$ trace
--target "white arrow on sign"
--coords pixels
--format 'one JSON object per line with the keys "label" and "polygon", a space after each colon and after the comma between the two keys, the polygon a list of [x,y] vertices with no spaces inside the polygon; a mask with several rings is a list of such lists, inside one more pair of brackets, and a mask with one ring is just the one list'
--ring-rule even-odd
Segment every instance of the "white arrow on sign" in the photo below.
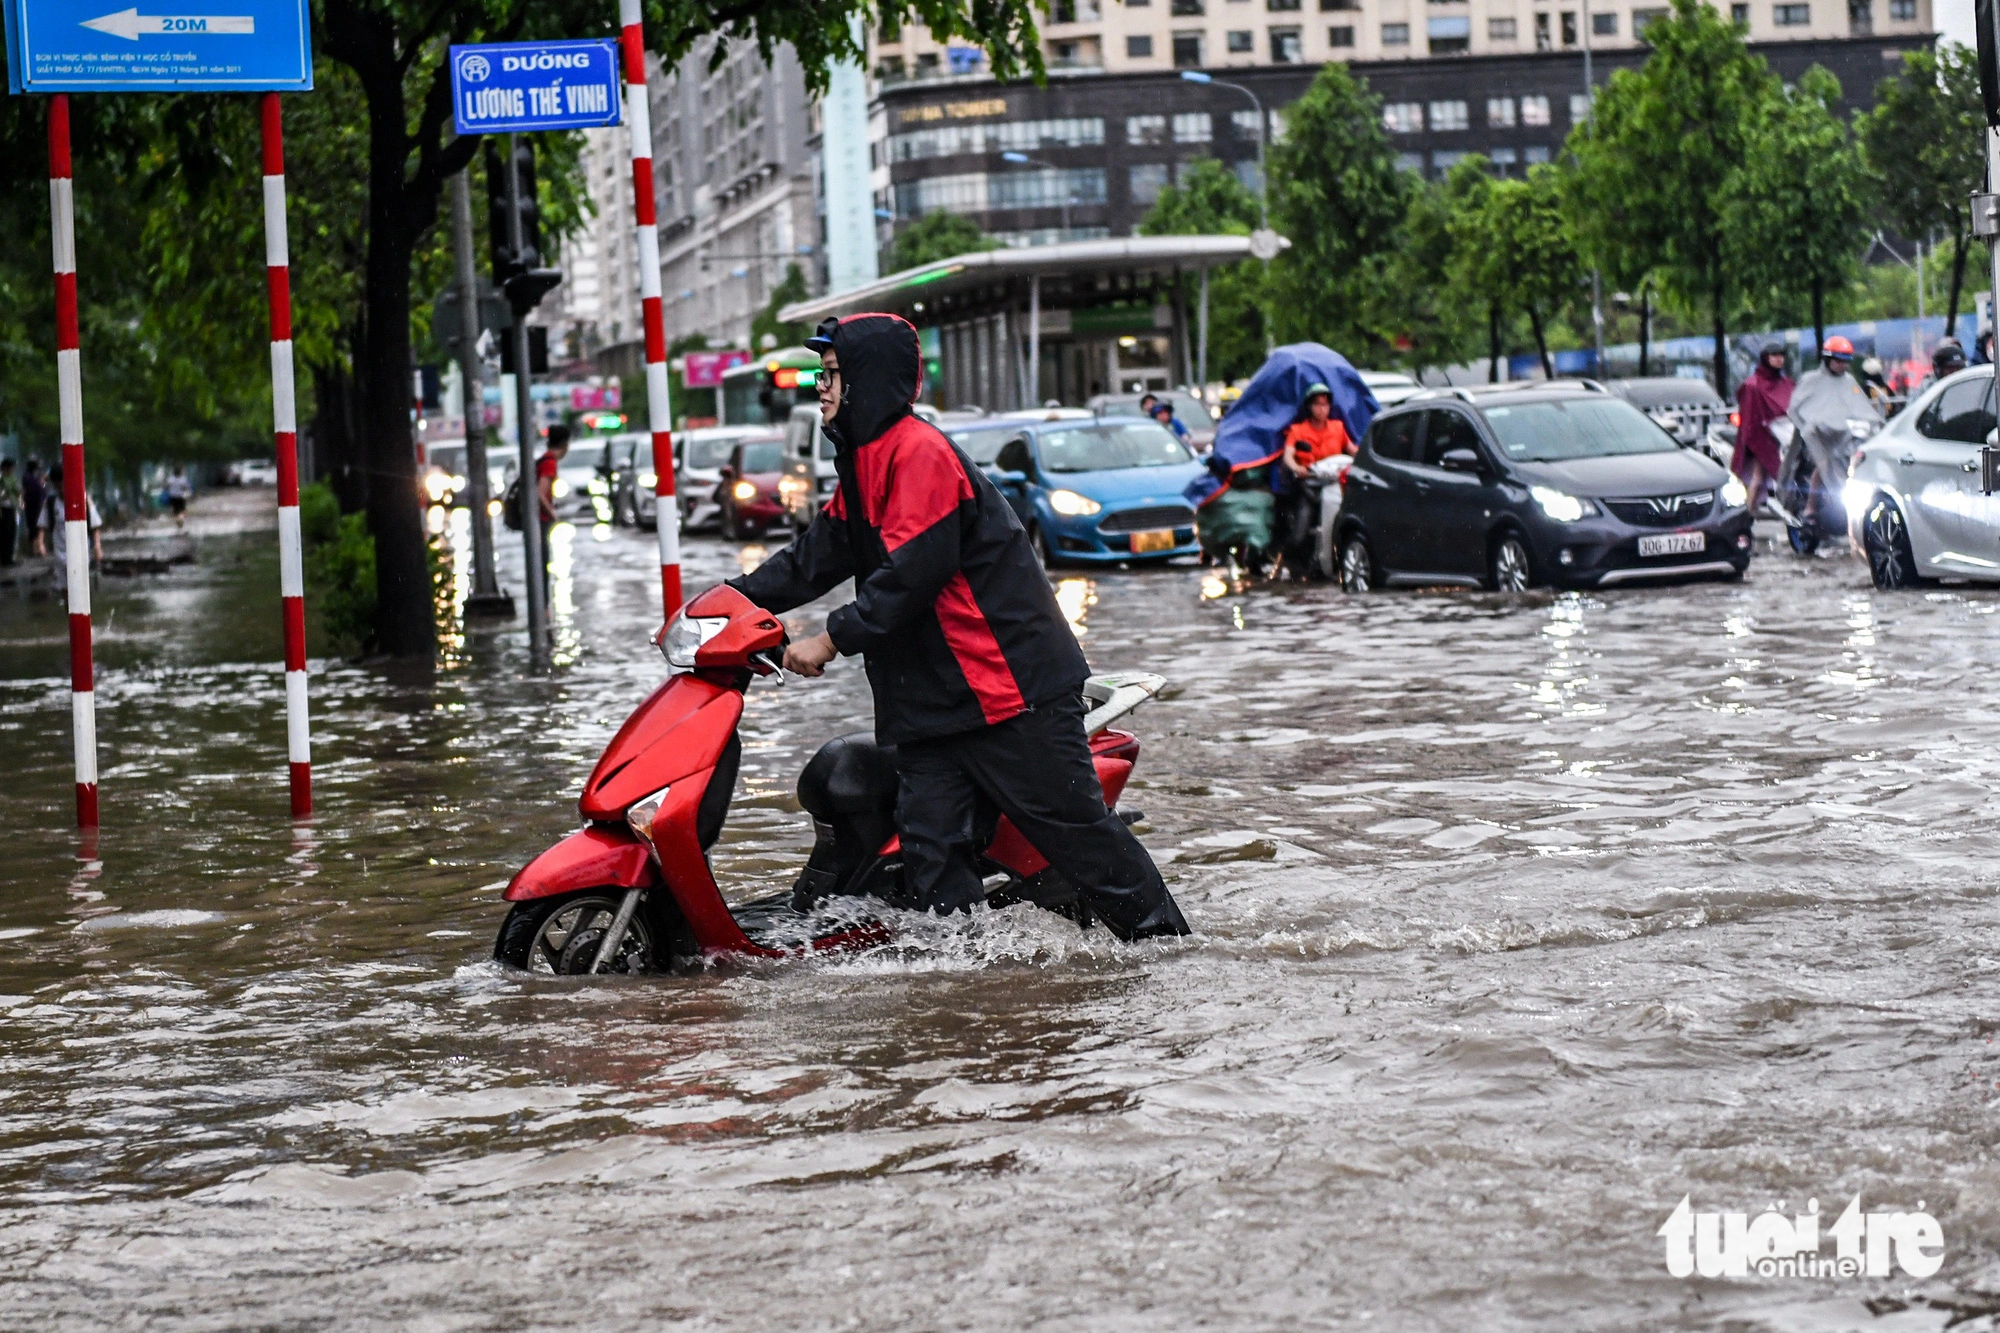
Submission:
{"label": "white arrow on sign", "polygon": [[250,35],[254,33],[254,16],[238,16],[141,15],[136,7],[82,22],[81,26],[133,41],[144,35],[172,35],[176,36],[230,34]]}

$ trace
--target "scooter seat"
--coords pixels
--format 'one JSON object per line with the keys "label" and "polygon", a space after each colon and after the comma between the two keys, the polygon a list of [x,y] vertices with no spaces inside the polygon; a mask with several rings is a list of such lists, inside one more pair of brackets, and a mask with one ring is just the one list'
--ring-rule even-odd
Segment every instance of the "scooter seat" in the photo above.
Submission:
{"label": "scooter seat", "polygon": [[825,743],[803,770],[796,789],[800,805],[819,822],[833,823],[838,816],[893,811],[897,794],[896,747],[879,745],[871,733],[861,732],[835,738]]}

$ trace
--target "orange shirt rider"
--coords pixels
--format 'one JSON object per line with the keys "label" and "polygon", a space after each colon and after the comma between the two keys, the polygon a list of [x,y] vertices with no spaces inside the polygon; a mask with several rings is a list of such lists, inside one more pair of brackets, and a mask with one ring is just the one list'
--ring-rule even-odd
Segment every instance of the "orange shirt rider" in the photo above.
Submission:
{"label": "orange shirt rider", "polygon": [[1283,466],[1294,476],[1304,477],[1314,464],[1328,457],[1355,452],[1355,448],[1342,421],[1331,413],[1330,391],[1324,385],[1316,383],[1307,388],[1307,416],[1288,427],[1282,441]]}

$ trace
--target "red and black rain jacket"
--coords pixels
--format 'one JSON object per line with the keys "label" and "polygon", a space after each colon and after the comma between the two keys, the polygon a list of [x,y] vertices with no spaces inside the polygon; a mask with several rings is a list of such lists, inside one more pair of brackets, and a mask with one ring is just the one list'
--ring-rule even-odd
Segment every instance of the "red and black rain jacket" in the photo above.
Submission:
{"label": "red and black rain jacket", "polygon": [[832,612],[826,627],[841,654],[863,654],[874,697],[877,739],[887,744],[972,731],[1080,691],[1089,668],[1017,516],[984,473],[942,434],[909,411],[922,385],[917,331],[898,316],[865,313],[842,320],[832,340],[846,395],[831,427],[841,488],[789,547],[731,584],[767,611],[781,613],[822,596],[850,577],[857,583],[853,601]]}

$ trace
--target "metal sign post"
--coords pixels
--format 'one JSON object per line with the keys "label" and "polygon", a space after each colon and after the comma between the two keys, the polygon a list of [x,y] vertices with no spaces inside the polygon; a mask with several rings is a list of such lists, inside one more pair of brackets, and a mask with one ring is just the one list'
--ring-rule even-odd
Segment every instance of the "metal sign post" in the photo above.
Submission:
{"label": "metal sign post", "polygon": [[10,93],[52,93],[48,123],[58,379],[78,825],[93,830],[99,823],[89,567],[90,545],[82,412],[73,186],[67,92],[261,91],[267,272],[271,325],[274,427],[280,495],[280,541],[291,806],[295,818],[311,812],[289,282],[278,90],[311,90],[310,18],[304,0],[205,0],[221,13],[141,13],[138,7],[111,10],[108,0],[5,0],[0,6],[5,32]]}
{"label": "metal sign post", "polygon": [[619,0],[620,24],[634,192],[634,206],[641,284],[645,371],[656,497],[655,520],[661,574],[664,618],[671,620],[682,604],[681,567],[670,406],[652,159],[641,0]]}

